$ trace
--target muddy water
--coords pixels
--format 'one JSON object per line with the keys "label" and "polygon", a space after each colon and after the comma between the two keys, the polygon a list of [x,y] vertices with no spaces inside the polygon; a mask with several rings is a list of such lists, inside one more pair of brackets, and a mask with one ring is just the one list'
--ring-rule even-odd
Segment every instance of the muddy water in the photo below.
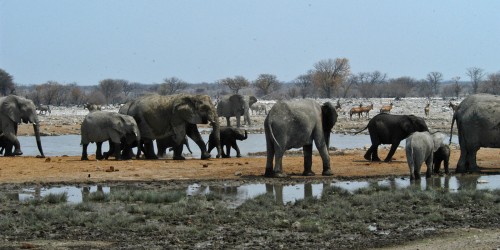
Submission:
{"label": "muddy water", "polygon": [[[228,200],[231,207],[237,207],[247,200],[266,193],[272,193],[277,201],[284,204],[307,198],[315,197],[319,198],[326,187],[335,186],[351,192],[374,185],[394,189],[405,188],[411,185],[417,186],[423,190],[436,189],[441,189],[450,192],[456,192],[459,190],[491,190],[500,189],[500,175],[491,175],[487,176],[473,175],[465,175],[463,176],[455,176],[435,177],[429,180],[423,179],[417,183],[410,183],[409,178],[400,178],[369,181],[338,181],[323,183],[300,183],[291,185],[277,184],[267,184],[257,183],[238,186],[206,186],[195,183],[188,186],[183,189],[187,196],[213,194],[221,196],[224,200]],[[43,197],[48,194],[67,193],[69,203],[78,203],[83,202],[88,194],[95,192],[111,193],[115,190],[123,189],[130,190],[130,187],[114,187],[112,188],[104,186],[60,186],[56,187],[34,187],[21,190],[23,191],[13,196],[22,201]]]}
{"label": "muddy water", "polygon": [[[48,136],[42,137],[42,144],[45,155],[50,156],[62,156],[60,155],[76,156],[81,155],[82,148],[80,145],[80,135],[63,135],[61,136]],[[341,149],[354,148],[361,148],[372,145],[369,136],[370,135],[356,135],[332,134],[330,141],[330,147],[333,147]],[[265,134],[250,134],[247,140],[237,142],[243,156],[246,156],[251,153],[266,151],[265,138]],[[19,138],[24,155],[33,156],[39,154],[34,137],[28,136],[20,136]],[[186,155],[187,157],[200,158],[200,151],[198,147],[193,141],[189,140],[190,146],[193,153],[192,155]],[[94,154],[96,149],[95,144],[90,144],[88,148],[89,154]],[[108,143],[103,143],[103,150],[108,151]],[[454,143],[458,143],[458,137],[454,135],[453,140]],[[208,135],[202,135],[205,142],[208,140]],[[232,156],[237,155],[233,148],[231,151]],[[404,147],[404,141],[399,144]],[[212,155],[215,155],[216,151],[212,151]],[[187,149],[184,149],[184,153],[186,153]],[[448,142],[448,138],[444,141]]]}

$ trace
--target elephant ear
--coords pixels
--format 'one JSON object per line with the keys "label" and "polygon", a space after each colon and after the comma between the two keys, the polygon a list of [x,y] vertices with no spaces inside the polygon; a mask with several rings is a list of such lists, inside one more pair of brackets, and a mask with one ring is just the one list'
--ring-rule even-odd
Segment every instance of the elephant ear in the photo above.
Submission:
{"label": "elephant ear", "polygon": [[229,101],[230,105],[241,105],[241,107],[235,107],[237,108],[243,112],[244,112],[245,107],[244,106],[246,102],[245,101],[243,96],[238,94],[236,94],[229,97]]}
{"label": "elephant ear", "polygon": [[443,133],[437,132],[433,134],[432,135],[433,143],[434,145],[433,152],[436,152],[443,144],[443,140],[445,139],[445,135]]}
{"label": "elephant ear", "polygon": [[173,110],[172,114],[179,114],[179,117],[186,121],[190,121],[195,115],[194,110],[196,105],[193,100],[190,96],[181,96],[174,101]]}
{"label": "elephant ear", "polygon": [[328,102],[326,102],[321,106],[322,116],[322,121],[323,129],[329,133],[335,124],[338,116],[336,111],[332,104]]}
{"label": "elephant ear", "polygon": [[249,106],[251,106],[258,101],[256,97],[254,96],[250,96],[249,99]]}
{"label": "elephant ear", "polygon": [[9,97],[5,97],[5,98],[1,105],[0,109],[2,113],[7,115],[12,121],[16,123],[20,123],[21,122],[21,118],[19,106],[17,101],[15,97],[13,96],[7,96]]}
{"label": "elephant ear", "polygon": [[117,131],[119,134],[124,135],[126,134],[126,123],[125,119],[121,116],[117,116],[117,119],[112,119],[111,123],[112,127],[112,129]]}

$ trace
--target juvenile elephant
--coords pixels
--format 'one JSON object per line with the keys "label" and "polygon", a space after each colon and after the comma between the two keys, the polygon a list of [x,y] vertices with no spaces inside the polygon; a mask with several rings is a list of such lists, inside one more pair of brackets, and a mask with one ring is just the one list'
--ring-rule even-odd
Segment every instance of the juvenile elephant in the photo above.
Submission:
{"label": "juvenile elephant", "polygon": [[[236,141],[238,140],[242,141],[247,139],[248,137],[247,131],[235,128],[229,127],[224,127],[220,129],[220,142],[222,149],[222,158],[230,158],[230,153],[231,147],[235,149],[237,153],[236,157],[241,157],[241,153]],[[215,148],[216,142],[215,136],[212,132],[209,137],[208,144],[208,152],[211,152],[212,149]],[[224,152],[223,146],[226,146],[226,152]]]}
{"label": "juvenile elephant", "polygon": [[140,133],[137,125],[133,117],[117,113],[102,111],[92,111],[84,119],[81,125],[81,143],[83,147],[81,160],[88,160],[87,148],[89,143],[95,142],[97,146],[96,155],[96,159],[100,160],[104,158],[101,152],[101,147],[103,142],[110,140],[110,148],[114,147],[114,155],[117,160],[121,159],[120,151],[122,138],[125,138],[126,144],[130,146],[135,142],[140,142]]}
{"label": "juvenile elephant", "polygon": [[417,117],[413,115],[394,115],[382,113],[373,117],[365,128],[355,133],[356,134],[360,133],[368,128],[372,144],[363,157],[369,161],[380,161],[378,154],[378,146],[381,144],[392,144],[389,152],[384,161],[387,162],[391,161],[394,154],[401,141],[414,132],[419,132],[428,131],[428,128],[423,118]]}
{"label": "juvenile elephant", "polygon": [[[145,155],[147,159],[157,159],[153,146],[152,140],[171,137],[174,145],[181,146],[186,135],[194,141],[199,146],[201,153],[201,159],[205,159],[210,158],[210,154],[206,151],[206,146],[197,128],[197,124],[211,124],[213,130],[217,137],[219,136],[219,123],[217,113],[213,104],[208,95],[198,95],[182,94],[163,96],[155,94],[141,97],[121,107],[118,113],[127,114],[133,116],[137,123],[141,134],[142,141],[144,145]],[[220,157],[221,153],[220,143],[216,144],[218,152],[217,157]]]}
{"label": "juvenile elephant", "polygon": [[[329,149],[330,133],[337,120],[338,116],[334,106],[328,102],[321,105],[314,100],[306,99],[305,100],[285,101],[281,101],[275,104],[268,113],[264,123],[267,153],[267,158],[265,174],[266,177],[283,177],[287,175],[283,173],[282,166],[282,158],[287,149],[303,147],[304,161],[304,170],[303,175],[308,176],[314,175],[312,168],[312,146],[313,141],[321,156],[323,163],[323,170],[322,175],[327,176],[332,175],[330,164]],[[273,157],[275,162],[273,167]]]}
{"label": "juvenile elephant", "polygon": [[0,97],[0,133],[10,145],[14,146],[14,152],[8,151],[10,152],[5,154],[9,156],[24,154],[21,150],[19,141],[17,138],[17,129],[19,123],[32,123],[38,149],[42,158],[44,155],[41,143],[39,130],[40,126],[35,105],[31,100],[21,97],[13,95],[3,97]]}
{"label": "juvenile elephant", "polygon": [[439,174],[439,173],[442,161],[443,162],[444,168],[445,173],[448,174],[449,172],[449,167],[450,149],[448,145],[442,144],[434,154],[433,159],[433,169],[435,174]]}
{"label": "juvenile elephant", "polygon": [[417,180],[421,178],[420,174],[421,166],[425,161],[427,168],[426,173],[426,177],[430,178],[433,172],[433,162],[434,153],[443,145],[443,141],[445,136],[441,133],[434,133],[432,134],[427,131],[423,132],[415,132],[410,135],[406,140],[406,156],[410,172],[410,180]]}
{"label": "juvenile elephant", "polygon": [[236,117],[237,127],[241,127],[240,118],[242,116],[244,116],[244,121],[247,121],[250,126],[251,124],[249,114],[249,107],[258,100],[253,96],[245,96],[237,94],[233,95],[227,95],[222,97],[218,103],[217,108],[217,112],[218,116],[226,118],[228,128],[230,125],[231,127],[230,121],[230,117]]}
{"label": "juvenile elephant", "polygon": [[[185,145],[189,152],[192,154],[192,152],[189,145],[187,136],[185,136],[183,141],[182,141],[180,145],[175,144],[174,140],[173,142],[173,137],[162,138],[156,140],[157,148],[158,151],[157,156],[160,158],[165,157],[166,152],[167,148],[171,148],[174,152],[173,160],[184,160],[186,159],[182,155],[183,146]],[[210,150],[207,152],[210,153]]]}
{"label": "juvenile elephant", "polygon": [[500,148],[500,96],[487,94],[475,94],[466,98],[459,104],[457,109],[454,113],[451,128],[450,134],[453,134],[453,126],[456,119],[460,148],[460,157],[458,161],[456,171],[457,173],[474,172],[478,172],[479,168],[476,161],[476,155],[480,147],[496,148]]}

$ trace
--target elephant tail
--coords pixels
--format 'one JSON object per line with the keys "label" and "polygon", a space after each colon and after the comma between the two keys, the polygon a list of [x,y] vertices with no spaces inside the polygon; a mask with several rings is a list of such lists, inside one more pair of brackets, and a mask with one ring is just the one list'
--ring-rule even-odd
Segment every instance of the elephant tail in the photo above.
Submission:
{"label": "elephant tail", "polygon": [[[453,134],[453,128],[456,118],[456,112],[454,112],[451,125],[450,134],[449,145],[451,145],[452,138]],[[458,123],[457,126],[458,128]]]}
{"label": "elephant tail", "polygon": [[368,124],[366,127],[361,130],[358,131],[354,133],[354,135],[358,134],[367,129],[368,128]]}
{"label": "elephant tail", "polygon": [[271,136],[276,145],[280,148],[281,148],[281,147],[276,138],[274,135],[271,124],[271,122],[268,123],[268,128]]}

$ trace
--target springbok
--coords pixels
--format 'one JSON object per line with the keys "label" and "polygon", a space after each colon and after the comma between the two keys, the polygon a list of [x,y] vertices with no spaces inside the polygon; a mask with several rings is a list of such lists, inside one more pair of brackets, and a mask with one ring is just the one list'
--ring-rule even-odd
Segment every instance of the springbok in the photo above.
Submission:
{"label": "springbok", "polygon": [[362,108],[362,113],[366,113],[366,117],[369,117],[369,113],[371,109],[372,111],[373,107],[373,103],[370,104],[372,105],[360,107]]}
{"label": "springbok", "polygon": [[380,112],[381,113],[390,113],[391,110],[393,106],[393,104],[391,101],[390,105],[385,105],[381,107]]}
{"label": "springbok", "polygon": [[361,117],[362,112],[364,112],[363,109],[362,104],[360,104],[359,107],[355,107],[351,108],[351,109],[349,113],[351,121],[352,119],[352,115],[354,114],[358,114],[358,118],[362,118]]}
{"label": "springbok", "polygon": [[425,116],[428,116],[429,114],[430,107],[430,103],[427,103],[424,109]]}

